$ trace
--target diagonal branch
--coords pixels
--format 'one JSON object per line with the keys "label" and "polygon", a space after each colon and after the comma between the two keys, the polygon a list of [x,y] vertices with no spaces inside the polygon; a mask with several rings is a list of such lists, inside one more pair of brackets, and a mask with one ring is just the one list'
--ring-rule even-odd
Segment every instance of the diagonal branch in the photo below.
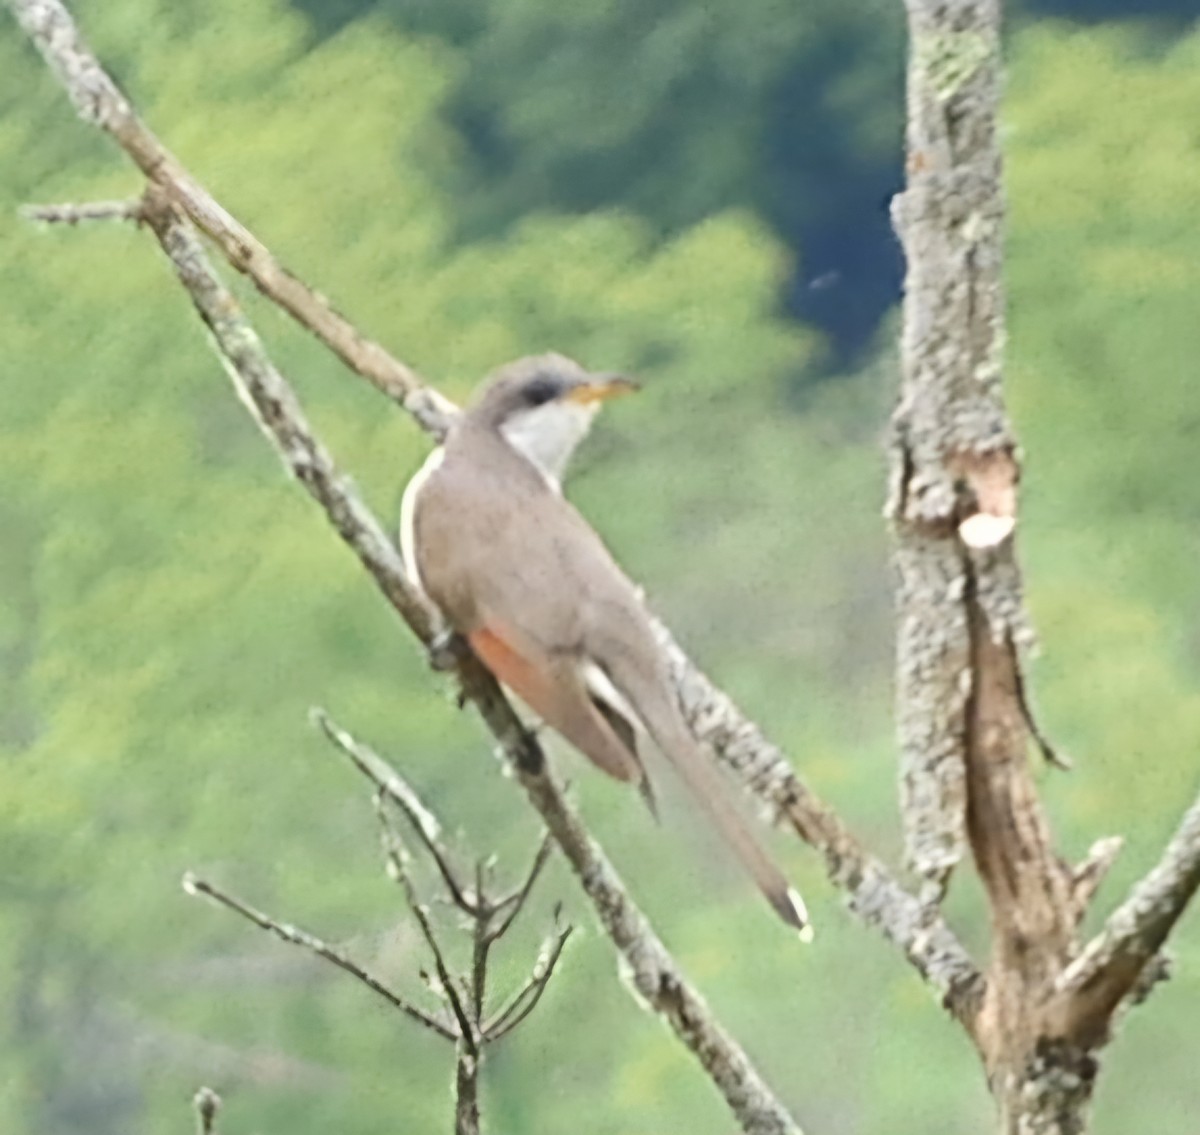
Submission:
{"label": "diagonal branch", "polygon": [[299,946],[332,964],[355,978],[407,1016],[446,1039],[455,1040],[457,1035],[443,1023],[401,997],[341,951],[309,933],[274,919],[214,885],[189,873],[183,878],[183,888],[188,894],[207,896],[285,942]]}
{"label": "diagonal branch", "polygon": [[[89,49],[61,0],[5,0],[67,91],[82,118],[106,131],[128,155],[215,243],[227,260],[354,370],[408,409],[423,428],[440,438],[457,410],[375,342],[366,339],[317,293],[282,268],[261,242],[225,210],[150,132]],[[840,819],[796,774],[775,744],[693,665],[662,626],[659,639],[671,655],[680,693],[693,727],[744,786],[821,854],[828,878],[847,894],[849,910],[896,945],[957,1019],[971,1028],[982,985],[981,974],[937,910],[912,895],[880,861],[869,854]],[[468,657],[461,671],[464,687],[510,755],[526,750],[521,728],[488,675]],[[370,517],[358,534],[365,543],[356,549],[386,593],[399,558],[380,547],[378,525]],[[410,589],[388,596],[403,613],[423,601]],[[417,621],[428,626],[428,609]],[[532,745],[530,759],[541,761]]]}
{"label": "diagonal branch", "polygon": [[707,742],[746,789],[766,805],[822,856],[827,877],[845,893],[849,910],[899,948],[953,1016],[971,1032],[983,985],[981,974],[936,907],[924,903],[904,887],[880,860],[869,854],[837,814],[800,777],[783,754],[684,653],[665,626],[656,621],[655,632],[670,661],[683,708],[698,739]]}
{"label": "diagonal branch", "polygon": [[515,891],[499,901],[496,907],[497,912],[506,911],[501,921],[495,928],[488,931],[486,938],[489,943],[498,940],[508,931],[523,909],[548,859],[552,846],[550,835],[547,831],[538,847],[522,885]]}
{"label": "diagonal branch", "polygon": [[[567,803],[535,737],[525,730],[489,672],[470,655],[461,659],[459,673],[464,692],[476,706],[525,791],[576,872],[601,921],[621,954],[634,989],[673,1029],[711,1078],[748,1135],[799,1135],[799,1129],[740,1048],[717,1022],[699,994],[690,986],[601,851]],[[214,274],[194,233],[169,200],[152,188],[147,192],[145,218],[206,325],[239,393],[291,471],[322,508],[344,541],[355,551],[383,593],[427,647],[435,640],[435,621],[426,603],[404,574],[399,555],[310,429],[292,389],[274,367],[234,298]]]}
{"label": "diagonal branch", "polygon": [[258,238],[221,206],[150,131],[86,44],[66,6],[58,0],[6,0],[17,19],[66,90],[81,118],[108,133],[136,164],[149,181],[163,188],[180,208],[217,245],[233,267],[251,278],[259,289],[329,347],[350,368],[408,410],[424,428],[440,437],[455,413],[453,406],[423,383],[415,372],[389,354],[380,344],[364,336],[316,292],[278,263]]}
{"label": "diagonal branch", "polygon": [[1103,928],[1060,975],[1055,989],[1060,996],[1061,1031],[1089,1045],[1105,1035],[1112,1014],[1137,985],[1200,886],[1200,796],[1184,816],[1158,864],[1134,887],[1126,900],[1110,915]]}

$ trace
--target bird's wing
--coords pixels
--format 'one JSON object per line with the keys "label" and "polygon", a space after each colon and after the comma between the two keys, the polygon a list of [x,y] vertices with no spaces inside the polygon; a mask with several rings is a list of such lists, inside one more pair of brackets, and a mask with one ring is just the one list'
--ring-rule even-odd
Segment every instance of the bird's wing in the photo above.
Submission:
{"label": "bird's wing", "polygon": [[484,612],[480,626],[466,634],[471,647],[492,673],[523,700],[538,716],[604,771],[619,780],[640,784],[645,781],[645,772],[636,752],[617,732],[607,716],[593,700],[583,680],[577,660],[568,655],[550,655],[502,621]]}
{"label": "bird's wing", "polygon": [[[592,697],[583,667],[580,598],[586,587],[587,563],[579,557],[579,515],[522,462],[501,477],[476,477],[449,459],[443,467],[432,472],[416,494],[413,521],[422,583],[429,595],[489,669],[549,725],[611,776],[646,787],[645,771],[630,740],[632,728],[617,729]],[[607,556],[597,536],[584,526],[584,542],[591,540]]]}

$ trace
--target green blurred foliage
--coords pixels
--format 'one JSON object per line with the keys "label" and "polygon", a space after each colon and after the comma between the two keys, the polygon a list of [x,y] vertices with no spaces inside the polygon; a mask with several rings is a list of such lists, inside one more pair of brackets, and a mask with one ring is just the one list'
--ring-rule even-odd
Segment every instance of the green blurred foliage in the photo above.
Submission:
{"label": "green blurred foliage", "polygon": [[407,33],[433,37],[459,49],[463,57],[446,108],[464,143],[464,166],[451,183],[461,236],[495,235],[535,209],[579,212],[616,207],[637,212],[661,240],[730,208],[752,209],[789,252],[789,265],[775,292],[780,306],[824,331],[830,349],[810,358],[793,383],[862,354],[899,285],[899,255],[887,221],[886,201],[899,185],[902,120],[902,8],[889,0],[820,0],[806,4],[801,20],[780,0],[579,0],[567,5],[534,0],[291,0],[297,9],[311,15],[315,34],[326,35],[368,12],[386,18]]}
{"label": "green blurred foliage", "polygon": [[[900,68],[894,16],[874,38],[875,9],[822,5],[800,20],[778,5],[623,5],[444,4],[315,27],[281,0],[95,0],[78,6],[87,31],[160,134],[239,216],[368,330],[460,397],[493,364],[550,347],[645,377],[647,392],[614,410],[581,460],[572,491],[689,645],[881,851],[896,848],[888,683],[889,615],[878,440],[894,386],[891,320],[862,366],[835,383],[795,390],[821,350],[819,334],[778,314],[796,251],[765,204],[763,169],[782,161],[810,188],[780,206],[812,217],[858,182],[818,149],[768,153],[763,123],[819,100],[845,109],[838,146],[889,164],[900,109],[880,97]],[[145,234],[108,227],[45,233],[14,221],[0,228],[0,485],[0,1006],[0,1128],[15,1135],[127,1135],[187,1125],[186,1098],[204,1080],[226,1092],[229,1130],[373,1132],[447,1127],[449,1052],[355,988],[178,891],[189,866],[340,942],[419,997],[420,948],[378,866],[370,801],[304,721],[317,703],[394,754],[465,843],[519,871],[538,833],[485,743],[274,459],[229,391],[190,310]],[[1048,727],[1080,768],[1044,781],[1067,851],[1116,830],[1131,837],[1116,883],[1143,871],[1195,788],[1200,729],[1195,439],[1196,235],[1200,34],[1171,45],[1135,30],[1034,25],[1015,39],[1006,120],[1012,212],[1011,402],[1029,457],[1025,542],[1032,605],[1047,649],[1033,676]],[[987,1099],[971,1053],[892,953],[840,915],[810,856],[782,837],[778,849],[808,890],[822,932],[816,950],[796,953],[669,791],[662,829],[613,787],[561,754],[587,813],[691,973],[813,1131],[947,1133],[989,1130]],[[513,989],[557,898],[585,928],[539,1013],[487,1066],[484,1107],[495,1132],[729,1131],[721,1104],[673,1043],[620,989],[609,950],[558,867],[496,977]],[[3,205],[135,193],[127,165],[71,115],[59,90],[7,21],[0,25],[0,182]],[[386,516],[427,443],[283,318],[242,287],[255,318],[335,453]],[[1200,995],[1200,947],[1192,927],[1180,937],[1181,973],[1113,1050],[1095,1129],[1107,1135],[1144,1123],[1148,1097],[1163,1135],[1192,1135],[1189,1027]],[[471,106],[517,144],[483,177]],[[958,886],[953,910],[968,939],[982,937],[975,896]],[[843,49],[884,62],[830,78]],[[800,59],[813,62],[806,89],[786,86]],[[571,200],[592,168],[610,181]]]}

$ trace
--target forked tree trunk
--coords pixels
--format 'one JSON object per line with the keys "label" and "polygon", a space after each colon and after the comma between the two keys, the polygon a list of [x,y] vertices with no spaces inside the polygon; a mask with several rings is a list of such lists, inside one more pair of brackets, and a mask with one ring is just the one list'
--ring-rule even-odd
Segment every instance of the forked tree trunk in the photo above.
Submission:
{"label": "forked tree trunk", "polygon": [[1001,270],[1004,215],[997,127],[1000,81],[1000,0],[907,0],[910,37],[907,108],[907,188],[894,204],[894,220],[907,257],[902,353],[903,387],[894,420],[890,514],[894,524],[898,604],[898,713],[902,759],[901,782],[909,861],[936,900],[968,845],[985,887],[991,911],[992,953],[984,994],[971,1029],[1006,1133],[1077,1134],[1084,1130],[1096,1063],[1080,1046],[1055,1035],[1047,1011],[1056,981],[1073,956],[1077,923],[1071,871],[1055,856],[1026,756],[1034,731],[1023,691],[1020,651],[1028,639],[1014,545],[1018,457],[1001,392],[1004,310]]}

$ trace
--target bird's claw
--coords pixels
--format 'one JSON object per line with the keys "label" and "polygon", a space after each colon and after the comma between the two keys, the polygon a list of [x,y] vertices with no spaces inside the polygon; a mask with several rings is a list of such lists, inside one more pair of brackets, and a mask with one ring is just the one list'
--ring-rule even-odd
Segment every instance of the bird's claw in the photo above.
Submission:
{"label": "bird's claw", "polygon": [[449,672],[457,669],[464,655],[466,648],[465,640],[454,631],[442,631],[430,643],[428,655],[431,668],[438,672]]}

